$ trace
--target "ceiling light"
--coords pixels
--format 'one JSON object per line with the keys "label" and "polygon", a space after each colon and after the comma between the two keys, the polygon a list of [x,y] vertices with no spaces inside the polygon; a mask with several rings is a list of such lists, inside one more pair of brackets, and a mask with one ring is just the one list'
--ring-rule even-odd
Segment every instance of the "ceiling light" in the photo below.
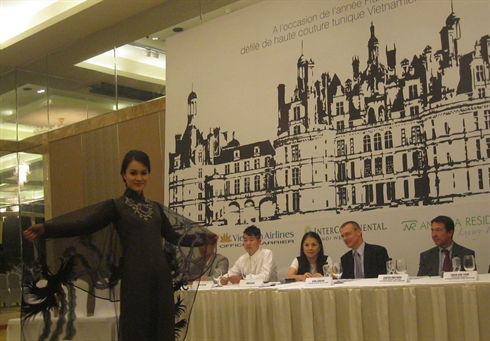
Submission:
{"label": "ceiling light", "polygon": [[156,41],[160,39],[157,37],[154,37],[150,38],[154,41]]}
{"label": "ceiling light", "polygon": [[173,32],[177,32],[175,33],[182,32],[184,29],[181,27],[175,27],[173,30]]}
{"label": "ceiling light", "polygon": [[27,175],[31,174],[30,167],[28,163],[22,161],[17,165],[16,166],[16,170],[14,171],[14,175],[18,176],[18,181],[21,186],[22,186],[27,182]]}
{"label": "ceiling light", "polygon": [[41,89],[36,92],[40,94],[45,93],[45,89]]}

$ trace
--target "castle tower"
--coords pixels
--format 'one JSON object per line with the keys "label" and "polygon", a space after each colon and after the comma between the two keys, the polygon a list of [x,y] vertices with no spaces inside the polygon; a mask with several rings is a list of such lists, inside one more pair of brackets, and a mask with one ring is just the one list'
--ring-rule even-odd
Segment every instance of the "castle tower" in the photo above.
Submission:
{"label": "castle tower", "polygon": [[197,115],[197,96],[195,92],[193,91],[189,94],[188,99],[188,114],[187,112],[188,118],[188,124],[190,124],[191,123],[193,118]]}
{"label": "castle tower", "polygon": [[444,56],[445,67],[450,66],[453,60],[455,61],[456,65],[459,65],[458,50],[458,41],[461,37],[460,19],[455,14],[453,10],[453,5],[451,1],[451,14],[447,17],[445,25],[440,31],[441,45]]}
{"label": "castle tower", "polygon": [[371,36],[368,43],[368,64],[377,64],[378,62],[379,50],[379,42],[375,35],[375,30],[374,25],[375,24],[371,23],[370,32],[371,30]]}

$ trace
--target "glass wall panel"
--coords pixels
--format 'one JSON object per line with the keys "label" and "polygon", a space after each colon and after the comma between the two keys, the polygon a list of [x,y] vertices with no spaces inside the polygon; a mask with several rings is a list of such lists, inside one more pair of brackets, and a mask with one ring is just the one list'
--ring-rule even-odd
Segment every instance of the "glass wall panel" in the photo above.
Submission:
{"label": "glass wall panel", "polygon": [[12,117],[13,123],[17,122],[17,132],[18,130],[17,140],[22,140],[43,131],[47,131],[49,126],[48,105],[49,104],[48,97],[47,79],[46,75],[22,70],[17,70],[16,79],[16,88],[17,102],[16,100],[17,115]]}
{"label": "glass wall panel", "polygon": [[10,287],[10,292],[1,292],[2,314],[10,314],[11,318],[17,317],[20,311],[21,298],[20,289],[20,282],[23,277],[24,272],[28,270],[34,258],[34,247],[29,242],[22,246],[22,230],[34,223],[44,221],[44,213],[43,160],[42,156],[38,154],[24,153],[11,153],[0,157],[0,281],[6,281]]}
{"label": "glass wall panel", "polygon": [[16,71],[13,70],[4,74],[0,75],[0,140],[15,141],[17,140],[17,102]]}

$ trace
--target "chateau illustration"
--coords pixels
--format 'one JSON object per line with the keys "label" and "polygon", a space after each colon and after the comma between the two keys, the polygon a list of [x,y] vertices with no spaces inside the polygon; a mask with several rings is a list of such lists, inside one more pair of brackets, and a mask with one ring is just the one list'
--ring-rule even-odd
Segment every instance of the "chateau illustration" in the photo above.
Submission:
{"label": "chateau illustration", "polygon": [[[188,98],[187,124],[184,133],[175,136],[175,152],[169,154],[169,208],[204,225],[225,225],[246,224],[298,214],[323,211],[338,213],[345,211],[378,209],[392,207],[451,203],[463,197],[490,193],[490,70],[489,63],[490,35],[485,35],[475,42],[473,51],[462,55],[458,48],[458,42],[461,38],[460,20],[452,11],[439,33],[441,45],[437,50],[429,46],[411,59],[397,60],[396,47],[380,50],[374,24],[370,26],[367,63],[363,67],[358,56],[352,57],[352,77],[342,82],[336,74],[322,73],[319,80],[313,77],[314,61],[301,55],[297,63],[297,86],[291,93],[283,83],[278,85],[277,138],[273,141],[260,141],[242,146],[232,134],[217,127],[207,132],[201,130],[192,123],[198,114],[197,93],[191,92]],[[381,62],[380,53],[384,52],[385,65]]]}

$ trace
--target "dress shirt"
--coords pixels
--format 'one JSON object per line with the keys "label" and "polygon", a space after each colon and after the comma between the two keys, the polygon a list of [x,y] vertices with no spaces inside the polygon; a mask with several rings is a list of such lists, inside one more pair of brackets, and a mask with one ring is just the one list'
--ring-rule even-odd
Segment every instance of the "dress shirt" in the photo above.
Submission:
{"label": "dress shirt", "polygon": [[272,281],[270,282],[277,281],[277,271],[272,250],[260,248],[251,256],[247,253],[239,257],[231,269],[230,268],[227,274],[229,276],[239,276],[243,278],[245,269],[248,269],[249,278],[254,279],[261,279],[265,282]]}

